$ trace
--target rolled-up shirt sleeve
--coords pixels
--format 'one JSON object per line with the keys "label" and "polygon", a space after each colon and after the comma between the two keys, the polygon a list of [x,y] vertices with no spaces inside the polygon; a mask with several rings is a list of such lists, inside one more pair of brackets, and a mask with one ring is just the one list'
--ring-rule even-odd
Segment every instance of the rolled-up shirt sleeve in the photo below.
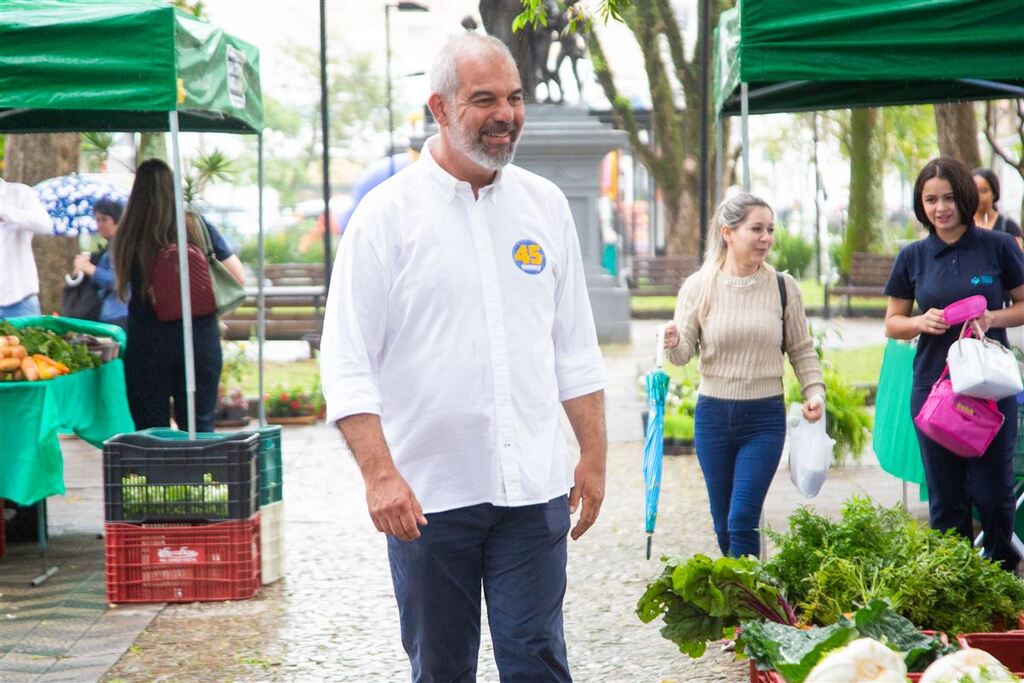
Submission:
{"label": "rolled-up shirt sleeve", "polygon": [[607,381],[605,367],[598,342],[594,320],[587,289],[579,243],[575,227],[567,201],[561,196],[561,212],[563,227],[565,266],[556,288],[556,305],[553,327],[555,366],[560,401],[568,400],[604,389]]}
{"label": "rolled-up shirt sleeve", "polygon": [[382,403],[379,379],[380,361],[385,340],[388,279],[381,251],[372,238],[373,225],[364,212],[362,221],[353,220],[341,240],[331,279],[330,291],[326,305],[320,362],[323,391],[326,402],[326,419],[329,425],[349,415],[364,413],[381,415]]}

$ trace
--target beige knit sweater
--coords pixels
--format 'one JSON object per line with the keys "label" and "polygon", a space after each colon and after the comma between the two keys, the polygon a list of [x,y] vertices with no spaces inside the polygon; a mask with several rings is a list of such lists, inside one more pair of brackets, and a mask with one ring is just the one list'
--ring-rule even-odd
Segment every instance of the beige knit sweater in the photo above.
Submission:
{"label": "beige knit sweater", "polygon": [[[679,332],[680,343],[666,354],[670,361],[683,366],[699,350],[700,395],[725,399],[759,399],[783,394],[782,315],[780,295],[773,270],[762,266],[753,276],[735,277],[716,271],[709,295],[706,319],[700,320],[699,308],[704,271],[697,272],[684,282],[678,296],[674,320]],[[825,393],[825,385],[809,331],[799,287],[791,276],[783,274],[788,297],[785,317],[787,353],[806,399]]]}

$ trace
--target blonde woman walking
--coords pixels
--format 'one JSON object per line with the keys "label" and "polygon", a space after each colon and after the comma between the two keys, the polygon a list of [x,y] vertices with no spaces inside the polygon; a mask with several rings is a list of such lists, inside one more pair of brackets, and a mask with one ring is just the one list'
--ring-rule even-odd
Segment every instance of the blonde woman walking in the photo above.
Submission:
{"label": "blonde woman walking", "polygon": [[759,521],[764,500],[780,459],[786,433],[783,381],[783,354],[788,354],[805,397],[803,416],[813,422],[823,416],[825,387],[796,281],[787,274],[778,274],[765,262],[774,238],[773,210],[762,198],[741,193],[724,201],[717,209],[709,229],[707,253],[702,268],[683,283],[678,297],[674,320],[667,325],[664,343],[670,362],[682,366],[699,353],[698,369],[701,379],[695,418],[695,446],[707,487],[714,526],[721,552],[727,556],[760,555]]}

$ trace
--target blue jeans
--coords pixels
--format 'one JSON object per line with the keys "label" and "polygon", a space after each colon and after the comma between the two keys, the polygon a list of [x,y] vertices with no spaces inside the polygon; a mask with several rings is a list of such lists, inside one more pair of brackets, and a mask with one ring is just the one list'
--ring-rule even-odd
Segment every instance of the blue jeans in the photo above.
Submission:
{"label": "blue jeans", "polygon": [[732,400],[699,396],[695,414],[695,446],[707,487],[714,526],[721,552],[727,556],[759,555],[760,545],[759,523],[764,500],[779,463],[784,443],[786,430],[784,401],[781,396],[750,400]]}
{"label": "blue jeans", "polygon": [[40,303],[37,295],[31,295],[19,301],[5,306],[0,306],[0,319],[30,316],[37,316],[41,315]]}
{"label": "blue jeans", "polygon": [[501,682],[571,682],[563,633],[562,606],[566,585],[567,535],[570,523],[566,495],[545,503],[520,507],[499,507],[483,504],[425,515],[429,521],[416,541],[406,542],[387,537],[392,578],[400,615],[402,642],[412,665],[413,682],[475,682],[480,638],[481,585],[485,594],[495,658]]}
{"label": "blue jeans", "polygon": [[[976,509],[984,537],[983,542],[984,554],[1010,572],[1016,569],[1019,559],[1012,543],[1015,510],[1013,458],[1017,435],[1017,406],[1015,396],[998,401],[999,410],[1005,415],[1005,423],[983,456],[975,458],[963,458],[942,447],[917,430],[929,499],[929,520],[931,528],[943,531],[952,529],[965,538],[973,540],[972,506]],[[914,386],[911,395],[911,414],[918,414],[932,388]]]}

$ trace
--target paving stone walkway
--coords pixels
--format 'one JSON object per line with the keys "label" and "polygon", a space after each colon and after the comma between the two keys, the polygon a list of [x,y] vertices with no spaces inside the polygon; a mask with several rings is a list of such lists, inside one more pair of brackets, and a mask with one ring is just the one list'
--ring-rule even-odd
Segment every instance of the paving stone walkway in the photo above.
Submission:
{"label": "paving stone walkway", "polygon": [[[22,652],[23,647],[0,650],[22,663],[24,655],[42,657],[20,680],[126,681],[406,681],[410,671],[399,641],[398,615],[392,594],[384,541],[367,517],[360,474],[335,431],[323,425],[283,429],[286,576],[247,601],[102,609],[102,544],[94,535],[103,527],[97,451],[67,447],[69,500],[53,499],[51,528],[64,532],[54,542],[54,555],[66,535],[69,555],[83,559],[78,587],[61,583],[73,576],[64,566],[49,589],[91,597],[94,622],[68,648],[88,649],[91,628],[114,629],[112,619],[136,619],[134,644],[125,638],[105,656],[95,651],[94,665],[60,679],[57,667],[72,655]],[[636,321],[633,332],[634,345],[606,349],[610,379],[608,402],[610,448],[606,504],[597,525],[579,542],[570,542],[565,627],[574,679],[585,682],[726,683],[748,680],[745,665],[713,647],[701,660],[691,660],[658,634],[658,625],[642,625],[632,612],[638,597],[660,570],[659,562],[644,560],[641,422],[642,401],[635,380],[653,361],[654,323]],[[704,485],[693,456],[666,457],[655,554],[716,553]],[[869,495],[889,505],[901,500],[900,482],[882,473],[868,453],[861,464],[836,469],[813,506],[832,513],[849,494]],[[766,507],[766,522],[778,529],[801,500],[782,467],[774,481]],[[23,579],[0,580],[5,599],[0,614],[0,642],[9,643],[7,609],[26,610],[27,601],[42,595],[9,589]],[[486,628],[480,654],[479,681],[498,681]],[[920,515],[924,507],[912,502],[912,509]],[[31,630],[17,637],[26,644]],[[867,340],[873,332],[857,330]]]}

